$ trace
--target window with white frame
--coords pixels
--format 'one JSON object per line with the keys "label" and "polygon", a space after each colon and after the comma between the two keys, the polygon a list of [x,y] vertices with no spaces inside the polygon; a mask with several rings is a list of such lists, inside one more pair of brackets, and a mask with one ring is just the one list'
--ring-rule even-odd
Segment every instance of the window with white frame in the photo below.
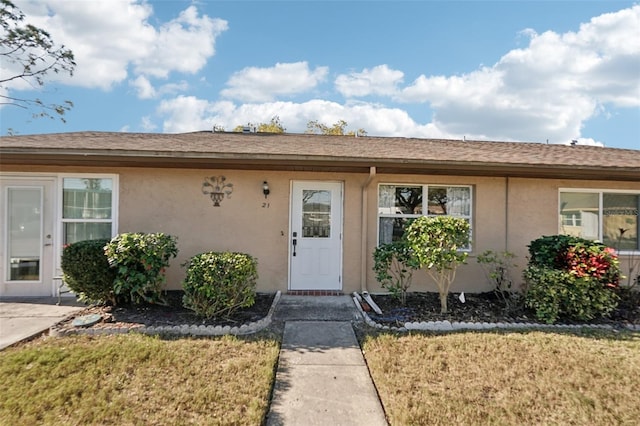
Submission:
{"label": "window with white frame", "polygon": [[562,189],[559,195],[559,233],[581,237],[587,239],[600,240],[605,244],[620,251],[640,251],[639,233],[640,227],[639,215],[640,205],[640,191],[575,190],[569,189]]}
{"label": "window with white frame", "polygon": [[84,240],[101,239],[105,238],[110,239],[113,235],[114,225],[114,212],[115,208],[114,185],[115,178],[111,177],[62,177],[62,241],[64,245]]}
{"label": "window with white frame", "polygon": [[[471,186],[425,185],[406,185],[380,184],[378,195],[378,243],[383,244],[392,242],[401,238],[408,223],[411,219],[423,216],[432,216],[445,215],[462,218],[472,224],[472,195]],[[426,198],[426,209],[422,203]]]}

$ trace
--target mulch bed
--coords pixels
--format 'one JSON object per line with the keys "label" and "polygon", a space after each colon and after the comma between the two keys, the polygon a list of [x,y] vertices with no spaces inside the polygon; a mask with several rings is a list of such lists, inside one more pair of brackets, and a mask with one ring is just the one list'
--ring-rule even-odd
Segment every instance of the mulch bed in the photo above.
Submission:
{"label": "mulch bed", "polygon": [[[492,292],[476,294],[464,294],[464,304],[459,298],[459,294],[449,294],[447,301],[449,313],[440,314],[440,301],[438,293],[433,292],[425,293],[407,293],[406,305],[402,305],[399,300],[389,295],[371,295],[374,301],[382,311],[382,316],[372,311],[367,312],[371,319],[380,324],[396,327],[400,327],[407,322],[432,322],[436,321],[494,323],[538,322],[533,311],[522,308],[515,311],[507,311],[503,302]],[[621,302],[616,310],[607,318],[595,319],[589,322],[582,322],[561,318],[557,323],[566,324],[608,324],[613,325],[640,324],[640,306],[636,300],[632,303]]]}
{"label": "mulch bed", "polygon": [[[431,322],[447,320],[451,322],[506,323],[538,322],[533,312],[529,310],[507,311],[502,301],[492,292],[476,294],[465,294],[464,304],[459,298],[459,294],[450,294],[448,298],[448,314],[441,314],[439,296],[436,292],[416,293],[407,293],[407,302],[404,306],[395,298],[389,295],[372,295],[374,302],[384,311],[381,316],[370,310],[369,317],[377,323],[394,327],[401,327],[407,322]],[[98,314],[103,318],[91,328],[128,328],[193,325],[236,327],[263,319],[267,316],[275,297],[275,293],[257,293],[254,306],[240,309],[229,317],[205,319],[197,317],[194,312],[182,306],[182,291],[170,291],[166,293],[167,306],[153,304],[112,306],[90,306],[55,327],[59,330],[77,329],[72,324],[73,319],[92,314]],[[561,318],[557,323],[568,324],[606,324],[617,326],[632,324],[640,324],[640,305],[636,299],[629,302],[623,300],[609,318],[601,318],[588,322],[579,322]]]}
{"label": "mulch bed", "polygon": [[227,326],[234,327],[258,321],[266,317],[273,303],[275,293],[257,293],[254,305],[247,308],[241,308],[228,317],[205,319],[200,318],[192,311],[182,306],[183,291],[168,291],[166,295],[167,305],[150,304],[113,306],[90,306],[56,326],[57,330],[75,329],[71,322],[76,318],[93,314],[99,314],[103,319],[91,327],[96,329],[103,328],[128,328],[133,329],[141,327],[178,326],[186,325]]}

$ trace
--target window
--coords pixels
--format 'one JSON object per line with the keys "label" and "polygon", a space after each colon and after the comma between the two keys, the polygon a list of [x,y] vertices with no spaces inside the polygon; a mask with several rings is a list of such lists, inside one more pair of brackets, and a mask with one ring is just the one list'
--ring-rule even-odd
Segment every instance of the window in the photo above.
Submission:
{"label": "window", "polygon": [[[403,235],[405,227],[410,220],[424,215],[428,216],[447,215],[465,219],[471,224],[472,211],[471,186],[417,185],[399,185],[381,184],[379,188],[378,201],[378,241],[380,245],[398,240]],[[426,212],[423,206],[423,197],[426,193]]]}
{"label": "window", "polygon": [[84,240],[111,238],[113,234],[114,224],[113,212],[114,208],[114,178],[98,177],[63,177],[62,182],[62,230],[63,244],[69,244]]}
{"label": "window", "polygon": [[606,245],[622,251],[640,251],[639,232],[640,223],[638,219],[640,207],[640,193],[636,192],[565,190],[561,190],[559,202],[559,233],[566,234],[601,241]]}

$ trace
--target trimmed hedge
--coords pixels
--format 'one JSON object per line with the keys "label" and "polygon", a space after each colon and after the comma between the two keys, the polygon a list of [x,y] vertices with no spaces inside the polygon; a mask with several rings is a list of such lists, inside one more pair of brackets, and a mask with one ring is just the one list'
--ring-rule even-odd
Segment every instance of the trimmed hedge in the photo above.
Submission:
{"label": "trimmed hedge", "polygon": [[107,239],[81,241],[65,246],[62,253],[61,266],[66,284],[77,296],[78,300],[90,303],[104,303],[108,302],[115,304],[114,282],[116,274],[115,269],[111,268],[107,259],[104,248],[109,243]]}
{"label": "trimmed hedge", "polygon": [[182,266],[187,266],[187,274],[183,284],[184,293],[183,304],[186,308],[193,310],[198,316],[207,318],[228,316],[240,308],[252,306],[255,302],[257,274],[257,261],[248,254],[233,252],[208,252],[194,256]]}

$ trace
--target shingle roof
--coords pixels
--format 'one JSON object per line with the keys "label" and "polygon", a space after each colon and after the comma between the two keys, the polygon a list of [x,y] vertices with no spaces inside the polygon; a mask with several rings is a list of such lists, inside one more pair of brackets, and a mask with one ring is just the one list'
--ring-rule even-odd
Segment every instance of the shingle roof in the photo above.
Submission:
{"label": "shingle roof", "polygon": [[337,170],[367,173],[372,165],[381,173],[432,173],[449,174],[584,178],[640,180],[640,150],[635,150],[582,146],[551,145],[536,143],[445,140],[385,137],[328,136],[301,134],[223,133],[201,132],[178,134],[78,132],[70,133],[0,137],[0,164],[39,164],[107,166],[198,167],[227,167],[294,170]]}

